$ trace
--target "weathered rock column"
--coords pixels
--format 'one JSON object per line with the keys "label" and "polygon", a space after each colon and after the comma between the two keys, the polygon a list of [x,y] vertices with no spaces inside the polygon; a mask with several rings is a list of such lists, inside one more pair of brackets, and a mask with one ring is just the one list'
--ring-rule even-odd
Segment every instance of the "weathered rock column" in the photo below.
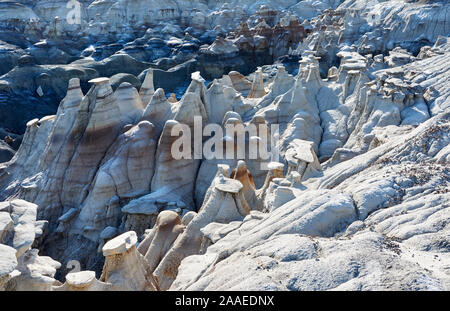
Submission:
{"label": "weathered rock column", "polygon": [[158,285],[142,255],[136,249],[137,237],[135,231],[130,231],[115,238],[106,243],[102,250],[105,257],[105,262],[100,281],[112,284],[119,290],[152,291],[158,290]]}

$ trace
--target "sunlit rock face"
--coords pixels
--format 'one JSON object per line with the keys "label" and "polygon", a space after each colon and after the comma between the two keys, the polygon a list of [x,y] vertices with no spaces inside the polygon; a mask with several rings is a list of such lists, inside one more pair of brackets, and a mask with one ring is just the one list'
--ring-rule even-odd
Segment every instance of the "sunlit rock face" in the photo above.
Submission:
{"label": "sunlit rock face", "polygon": [[183,233],[186,227],[179,215],[173,211],[164,211],[159,214],[155,225],[151,230],[151,231],[139,245],[138,250],[144,257],[148,263],[152,272],[156,269],[159,264],[171,247],[179,235]]}
{"label": "sunlit rock face", "polygon": [[[321,176],[302,183],[308,190],[303,191],[292,187],[293,199],[263,217],[247,218],[241,223],[228,225],[220,228],[225,236],[215,235],[215,242],[204,254],[186,258],[179,268],[178,278],[172,285],[172,290],[217,290],[250,288],[254,290],[276,289],[281,290],[317,290],[324,289],[355,290],[362,285],[364,290],[377,289],[410,289],[419,290],[448,288],[448,279],[441,277],[437,283],[416,283],[417,278],[435,279],[434,273],[442,273],[447,268],[436,260],[433,272],[417,263],[426,263],[416,256],[439,256],[447,257],[445,248],[436,243],[446,240],[441,234],[449,229],[438,226],[447,207],[441,203],[448,200],[448,191],[432,191],[431,184],[448,185],[445,172],[439,173],[441,166],[434,150],[430,154],[425,145],[435,137],[440,137],[438,146],[448,140],[448,135],[442,134],[448,127],[448,113],[431,119],[399,139],[390,141],[367,153],[341,163]],[[402,160],[420,156],[437,172],[433,173],[421,169],[421,164]],[[257,265],[262,263],[267,267],[267,273],[257,274],[253,272]],[[395,277],[385,271],[385,264],[395,270]],[[378,283],[379,278],[389,278],[389,283]],[[230,277],[234,280],[233,284],[223,285]],[[420,189],[431,189],[426,197]],[[340,274],[339,280],[333,277],[335,272]],[[297,282],[299,274],[304,282]],[[357,275],[353,273],[357,266],[359,271]],[[376,173],[391,171],[386,175]],[[392,180],[402,180],[400,185]],[[290,218],[299,217],[297,222]],[[416,172],[417,178],[409,170]],[[308,215],[301,216],[306,210]]]}
{"label": "sunlit rock face", "polygon": [[[450,52],[448,5],[445,1],[259,1],[146,1],[81,1],[80,24],[68,24],[65,17],[69,10],[64,1],[8,1],[0,4],[0,58],[0,290],[66,291],[251,290],[449,290],[448,263],[449,226]],[[22,123],[22,131],[9,125]]]}

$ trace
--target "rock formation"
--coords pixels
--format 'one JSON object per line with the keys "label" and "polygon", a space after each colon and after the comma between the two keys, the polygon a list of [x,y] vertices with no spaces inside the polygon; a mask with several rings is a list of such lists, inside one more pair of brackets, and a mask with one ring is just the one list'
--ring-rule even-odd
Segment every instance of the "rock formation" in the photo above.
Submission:
{"label": "rock formation", "polygon": [[52,286],[59,283],[54,277],[57,269],[61,267],[60,263],[47,256],[38,256],[39,250],[32,247],[36,240],[44,234],[43,229],[46,223],[36,221],[37,205],[23,200],[11,200],[13,201],[0,202],[0,247],[1,251],[0,270],[0,289],[6,290],[23,291],[46,291],[51,290]]}
{"label": "rock formation", "polygon": [[78,23],[68,23],[66,1],[1,1],[0,35],[0,290],[20,291],[299,290],[449,290],[448,261],[449,228],[450,94],[450,24],[447,1],[304,0],[207,2],[122,0],[83,1]]}
{"label": "rock formation", "polygon": [[226,223],[236,220],[242,220],[250,211],[248,204],[242,191],[243,187],[240,182],[230,179],[220,174],[213,182],[206,196],[205,202],[201,208],[197,216],[192,219],[179,239],[176,240],[173,246],[164,257],[154,272],[158,280],[162,290],[168,289],[177,276],[178,266],[185,257],[203,252],[205,247],[201,229],[212,222]]}
{"label": "rock formation", "polygon": [[158,290],[158,285],[142,255],[138,252],[136,247],[137,239],[136,233],[132,231],[124,234],[106,243],[102,250],[105,257],[105,262],[100,280],[104,282],[109,283],[119,290],[136,290],[140,291],[149,290]]}

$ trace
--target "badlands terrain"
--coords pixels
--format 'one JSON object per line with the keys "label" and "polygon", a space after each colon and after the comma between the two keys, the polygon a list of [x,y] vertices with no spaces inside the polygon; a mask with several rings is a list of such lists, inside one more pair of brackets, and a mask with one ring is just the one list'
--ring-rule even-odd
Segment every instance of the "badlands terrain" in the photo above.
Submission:
{"label": "badlands terrain", "polygon": [[[450,3],[446,0],[198,0],[26,0],[0,1],[0,290],[12,291],[189,290],[450,290]],[[224,159],[207,156],[178,159],[173,155],[174,131],[180,124],[194,130],[196,117],[201,117],[203,125],[258,125],[258,131],[240,141],[237,136],[222,134],[218,142],[235,150],[255,144],[273,157],[242,155]],[[206,134],[199,139],[205,145],[216,142]]]}

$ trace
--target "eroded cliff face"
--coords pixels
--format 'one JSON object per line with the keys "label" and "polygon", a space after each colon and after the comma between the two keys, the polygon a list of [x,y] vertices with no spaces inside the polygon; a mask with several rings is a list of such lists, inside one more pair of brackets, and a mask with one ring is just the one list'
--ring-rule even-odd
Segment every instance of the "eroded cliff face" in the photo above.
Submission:
{"label": "eroded cliff face", "polygon": [[[449,289],[448,263],[449,205],[450,38],[438,35],[448,33],[448,18],[440,12],[449,9],[444,3],[384,2],[344,1],[343,5],[329,0],[326,4],[337,9],[314,13],[300,24],[293,13],[280,14],[277,7],[256,7],[249,3],[247,21],[227,36],[219,37],[199,50],[201,71],[193,72],[181,98],[167,94],[157,86],[162,76],[158,69],[142,65],[142,85],[110,76],[90,80],[87,91],[79,77],[71,78],[56,114],[28,121],[21,145],[11,160],[0,165],[0,290],[300,290]],[[239,6],[223,5],[219,12],[202,18],[201,11],[214,9],[212,2],[184,15],[170,9],[179,2],[155,2],[163,10],[143,14],[136,3],[124,9],[124,2],[95,1],[86,8],[87,16],[98,10],[109,12],[103,18],[123,23],[126,19],[146,24],[146,18],[158,19],[162,11],[200,29],[218,23],[231,27],[220,30],[226,34],[235,28],[229,20],[240,20]],[[262,66],[248,76],[231,69],[209,83],[202,73],[218,72],[214,61],[221,58],[232,64],[243,50],[257,47],[300,59],[294,71],[291,62]],[[229,147],[234,157],[215,157],[198,151],[194,137],[199,117],[201,127],[215,123],[223,135],[200,135],[200,144]],[[174,150],[180,125],[191,132],[189,151],[192,157],[178,159]],[[257,130],[241,139],[225,130],[230,126],[256,126]],[[241,147],[248,151],[255,145],[274,157],[238,153]],[[276,5],[299,10],[310,2],[285,1]],[[418,44],[416,28],[423,24],[428,45]],[[108,73],[109,62],[103,62],[103,72]],[[166,31],[177,32],[167,23]],[[185,0],[182,8],[189,8],[190,2]],[[94,21],[82,27],[95,27]],[[80,269],[71,270],[75,261]]]}
{"label": "eroded cliff face", "polygon": [[[209,81],[235,70],[247,76],[258,67],[276,62],[283,63],[290,73],[298,69],[296,64],[306,47],[315,50],[320,59],[320,73],[324,79],[330,67],[339,65],[337,54],[344,44],[354,47],[361,54],[386,54],[398,45],[416,55],[424,45],[432,46],[439,35],[447,35],[449,31],[445,1],[420,2],[414,1],[345,1],[338,0],[304,1],[233,1],[226,3],[216,1],[61,1],[8,1],[1,4],[0,32],[0,102],[5,103],[5,108],[0,110],[0,127],[5,128],[10,136],[23,134],[28,120],[56,113],[57,104],[64,98],[68,80],[79,77],[84,93],[89,89],[88,80],[103,76],[111,77],[114,91],[122,82],[129,82],[138,89],[143,83],[148,67],[155,69],[155,86],[181,97],[189,83],[190,74],[198,70]],[[32,103],[35,109],[28,109],[27,103]]]}
{"label": "eroded cliff face", "polygon": [[[84,93],[89,89],[88,80],[104,76],[111,77],[113,91],[123,82],[127,82],[138,88],[142,85],[149,67],[154,69],[156,88],[162,88],[169,93],[175,93],[179,100],[189,83],[190,74],[200,70],[203,77],[210,81],[234,70],[248,75],[259,66],[272,63],[281,57],[294,62],[299,58],[286,57],[306,35],[300,20],[289,11],[285,11],[298,1],[292,0],[273,3],[269,1],[255,1],[225,3],[220,1],[76,1],[14,1],[2,2],[0,9],[0,77],[0,102],[9,108],[0,109],[0,128],[5,128],[10,136],[23,134],[28,120],[56,113],[57,104],[63,99],[69,79],[79,78]],[[34,109],[27,109],[27,102],[32,102]]]}

